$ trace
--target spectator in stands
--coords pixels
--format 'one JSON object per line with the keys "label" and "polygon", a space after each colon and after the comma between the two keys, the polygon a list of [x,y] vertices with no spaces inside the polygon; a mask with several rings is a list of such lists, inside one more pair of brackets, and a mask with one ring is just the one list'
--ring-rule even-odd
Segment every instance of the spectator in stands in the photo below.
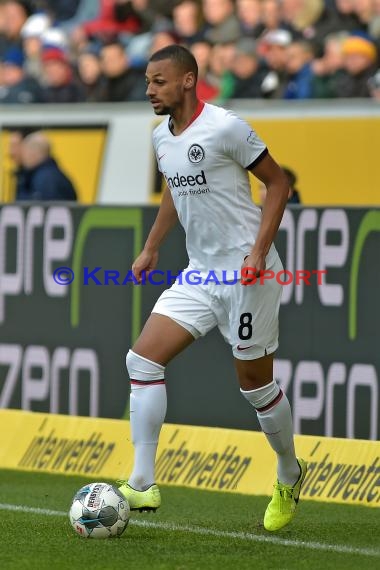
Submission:
{"label": "spectator in stands", "polygon": [[343,66],[343,52],[342,47],[347,35],[345,32],[338,32],[327,37],[324,44],[324,49],[322,57],[314,60],[312,63],[313,75],[313,98],[333,98],[339,96],[339,83],[344,75]]}
{"label": "spectator in stands", "polygon": [[[172,16],[173,10],[177,3],[177,0],[150,0],[149,4],[155,12],[158,15],[159,19],[169,20]],[[140,2],[142,0],[137,0]]]}
{"label": "spectator in stands", "polygon": [[43,102],[43,94],[39,84],[36,80],[26,74],[24,70],[24,56],[22,50],[15,46],[8,49],[2,60],[2,85],[0,89],[0,104],[26,104]]}
{"label": "spectator in stands", "polygon": [[373,17],[369,23],[368,30],[370,37],[374,38],[377,42],[378,47],[379,49],[380,37],[380,0],[373,0]]}
{"label": "spectator in stands", "polygon": [[344,31],[349,32],[361,29],[361,23],[356,13],[355,15],[355,6],[356,0],[335,0],[335,13],[337,20],[337,26],[335,31]]}
{"label": "spectator in stands", "polygon": [[214,77],[210,74],[209,69],[210,60],[212,48],[208,42],[204,41],[199,41],[192,44],[191,51],[197,61],[198,67],[197,98],[206,102],[215,100],[219,95],[219,88],[217,82]]}
{"label": "spectator in stands", "polygon": [[[218,43],[213,46],[211,57],[210,66],[218,69],[215,69],[215,74],[219,76],[223,73],[230,70],[235,56],[236,50],[236,42],[232,41],[227,41],[222,43]],[[216,62],[213,62],[213,54],[216,53],[215,58]]]}
{"label": "spectator in stands", "polygon": [[285,21],[291,25],[296,19],[301,8],[301,1],[295,0],[283,0],[282,5],[282,16]]}
{"label": "spectator in stands", "polygon": [[209,75],[213,84],[218,86],[219,93],[215,103],[223,103],[232,97],[235,85],[234,84],[234,79],[230,70],[235,56],[236,48],[236,43],[226,43],[224,44],[217,44],[213,46],[210,54],[209,65]]}
{"label": "spectator in stands", "polygon": [[262,30],[262,4],[261,0],[236,0],[236,14],[239,21],[242,35],[255,38],[259,37]]}
{"label": "spectator in stands", "polygon": [[284,21],[282,16],[281,3],[279,0],[262,0],[262,29],[261,36],[267,32],[267,31],[279,29],[288,29]]}
{"label": "spectator in stands", "polygon": [[27,73],[38,81],[42,74],[41,51],[42,53],[42,39],[43,35],[49,28],[51,24],[50,18],[45,14],[33,14],[28,19],[23,26],[21,30],[22,46],[25,56],[25,60],[24,67]]}
{"label": "spectator in stands", "polygon": [[293,41],[287,48],[286,53],[287,60],[286,63],[286,69],[289,75],[289,80],[285,88],[283,99],[306,99],[312,97],[313,73],[311,63],[314,56],[312,45],[308,42],[304,40]]}
{"label": "spectator in stands", "polygon": [[46,49],[52,48],[54,49],[58,49],[66,53],[70,52],[71,47],[68,36],[64,31],[59,28],[54,27],[50,27],[41,34],[42,49]]}
{"label": "spectator in stands", "polygon": [[376,73],[368,80],[368,85],[371,97],[376,100],[380,102],[380,69],[378,69]]}
{"label": "spectator in stands", "polygon": [[[199,82],[205,89],[204,97],[208,100],[223,102],[230,96],[232,83],[231,60],[235,58],[235,44],[243,37],[257,39],[257,55],[264,59],[269,69],[263,81],[260,97],[269,98],[282,97],[284,79],[287,74],[281,55],[294,56],[293,49],[263,41],[268,32],[290,32],[294,41],[304,40],[312,44],[313,54],[302,70],[290,71],[293,66],[291,60],[286,67],[292,75],[286,98],[305,98],[302,89],[310,83],[308,75],[312,76],[311,94],[316,97],[351,96],[369,96],[368,80],[377,68],[376,62],[363,72],[355,73],[345,57],[345,71],[341,71],[338,66],[339,42],[331,39],[338,32],[367,34],[366,41],[373,41],[380,50],[380,0],[0,0],[0,60],[10,47],[22,47],[26,57],[24,62],[25,76],[45,81],[46,62],[41,55],[51,48],[57,48],[70,56],[65,65],[61,57],[61,73],[66,79],[57,91],[65,95],[51,101],[76,102],[85,96],[72,93],[83,87],[89,101],[103,100],[103,80],[96,70],[98,66],[95,53],[84,55],[89,43],[99,49],[110,43],[121,43],[127,55],[127,65],[121,72],[125,78],[109,77],[106,82],[112,84],[111,92],[115,93],[116,85],[129,84],[124,100],[145,100],[142,71],[150,54],[171,43],[198,44],[195,48],[201,56],[208,52],[210,68]],[[84,76],[73,89],[65,84],[70,63]],[[121,63],[116,49],[112,57],[116,57],[115,68]],[[344,74],[345,81],[339,81],[339,90],[335,84],[336,78],[342,79]],[[249,59],[249,54],[241,54],[240,60]],[[0,65],[0,86],[4,84]],[[245,89],[248,85],[253,83],[246,80]],[[215,100],[212,92],[218,93]],[[69,84],[74,83],[72,76]]]}
{"label": "spectator in stands", "polygon": [[105,77],[102,73],[102,69],[98,50],[94,45],[90,45],[80,53],[77,59],[77,65],[79,82],[84,93],[85,102],[103,102],[107,100],[107,82]]}
{"label": "spectator in stands", "polygon": [[362,29],[369,33],[369,26],[371,21],[374,16],[374,9],[373,0],[355,0],[354,7],[354,12],[358,18]]}
{"label": "spectator in stands", "polygon": [[20,129],[16,128],[17,129],[8,129],[9,135],[9,157],[14,164],[15,168],[16,168],[15,173],[22,167],[22,157],[21,152],[22,142],[25,136],[34,131],[27,131],[21,128]]}
{"label": "spectator in stands", "polygon": [[287,47],[292,43],[292,37],[290,31],[283,29],[269,30],[262,38],[260,50],[270,70],[263,84],[263,93],[266,98],[282,98],[288,82],[288,75],[286,67],[287,57]]}
{"label": "spectator in stands", "polygon": [[256,50],[256,45],[253,39],[249,38],[242,38],[236,45],[236,50],[231,69],[234,82],[234,89],[232,95],[233,98],[261,98],[263,95],[262,84],[268,71],[265,65],[261,62]]}
{"label": "spectator in stands", "polygon": [[81,31],[87,39],[96,39],[102,42],[110,41],[120,34],[134,34],[139,32],[141,28],[141,21],[130,0],[100,0],[100,5],[99,16],[95,19],[88,22],[84,22],[81,26]]}
{"label": "spectator in stands", "polygon": [[[288,180],[289,188],[287,204],[301,204],[301,198],[300,193],[296,186],[297,182],[297,176],[295,172],[291,169],[282,165],[282,170],[283,170]],[[262,206],[264,206],[267,192],[266,185],[259,181],[259,192],[260,202]]]}
{"label": "spectator in stands", "polygon": [[13,168],[11,172],[10,186],[11,186],[11,197],[21,196],[25,188],[25,170],[22,164],[22,144],[25,137],[37,130],[34,128],[28,128],[23,128],[7,129],[9,133],[9,141],[8,154],[13,164]]}
{"label": "spectator in stands", "polygon": [[180,44],[180,39],[175,31],[167,29],[162,29],[153,34],[151,41],[149,53],[152,54],[169,45],[176,44]]}
{"label": "spectator in stands", "polygon": [[73,72],[68,56],[64,51],[57,48],[50,48],[43,50],[41,57],[44,81],[43,92],[44,101],[47,103],[75,103],[84,101],[84,93],[74,79]]}
{"label": "spectator in stands", "polygon": [[128,41],[130,37],[143,31],[143,21],[138,8],[139,3],[134,0],[114,0],[114,17],[121,28],[116,32],[121,40],[124,41],[124,37]]}
{"label": "spectator in stands", "polygon": [[102,48],[100,55],[102,72],[106,78],[107,86],[107,91],[106,100],[110,102],[135,101],[145,101],[146,97],[145,93],[146,89],[144,72],[139,69],[130,67],[129,61],[123,45],[119,42],[112,42]]}
{"label": "spectator in stands", "polygon": [[243,11],[241,17],[239,17],[239,0],[237,2],[237,13],[242,25],[242,33],[251,37],[261,39],[267,31],[281,28],[288,29],[292,28],[289,24],[285,22],[282,16],[282,3],[278,0],[240,0],[241,4],[240,5]]}
{"label": "spectator in stands", "polygon": [[181,0],[173,7],[173,23],[174,29],[179,38],[182,43],[185,43],[189,46],[198,41],[203,40],[203,24],[199,1],[195,0]]}
{"label": "spectator in stands", "polygon": [[51,154],[51,149],[49,141],[45,135],[41,132],[35,132],[25,137],[22,143],[22,165],[25,170],[24,187],[19,189],[19,192],[16,197],[17,200],[51,200],[55,201],[68,200],[72,201],[77,199],[76,192],[71,181],[59,167],[57,163]]}
{"label": "spectator in stands", "polygon": [[205,33],[206,40],[213,44],[216,43],[221,43],[229,41],[236,41],[241,37],[240,24],[234,12],[234,4],[233,0],[202,0],[202,5],[204,17],[208,27],[207,31]]}
{"label": "spectator in stands", "polygon": [[69,33],[76,29],[81,30],[81,26],[86,22],[91,21],[96,19],[100,12],[100,6],[98,1],[90,0],[80,0],[77,10],[73,16],[69,19],[65,19],[65,21],[60,22],[60,28],[66,32]]}
{"label": "spectator in stands", "polygon": [[313,42],[315,51],[322,51],[323,42],[326,35],[337,30],[338,24],[336,16],[334,12],[326,7],[323,0],[299,0],[295,3],[294,0],[283,0],[283,8],[287,21],[305,40]]}
{"label": "spectator in stands", "polygon": [[[80,4],[80,0],[42,0],[42,2],[38,2],[39,6],[39,9],[42,9],[47,12],[56,25],[59,25],[63,22],[67,21],[72,18],[76,15]],[[93,5],[97,3],[97,1],[93,1]]]}
{"label": "spectator in stands", "polygon": [[367,38],[356,35],[352,35],[345,40],[342,45],[343,57],[343,73],[336,85],[336,95],[340,97],[370,97],[370,93],[368,81],[375,73],[377,65],[377,49],[373,42]]}
{"label": "spectator in stands", "polygon": [[[139,19],[141,27],[139,33],[146,33],[151,31],[155,24],[157,20],[163,19],[163,17],[160,13],[159,6],[154,7],[154,0],[132,0],[133,7]],[[167,5],[171,3],[164,1],[160,3]]]}
{"label": "spectator in stands", "polygon": [[288,201],[286,202],[289,204],[301,204],[301,198],[300,193],[296,186],[297,182],[297,176],[295,172],[288,167],[282,166],[282,169],[287,177],[289,185]]}
{"label": "spectator in stands", "polygon": [[6,12],[4,4],[0,3],[0,57],[4,54],[8,47],[8,41],[6,35],[6,25],[5,12]]}
{"label": "spectator in stands", "polygon": [[[145,69],[149,58],[151,54],[168,45],[181,42],[180,34],[181,24],[177,33],[171,18],[163,15],[173,11],[177,4],[177,0],[172,0],[174,3],[174,8],[169,10],[171,3],[164,0],[133,0],[142,22],[142,32],[129,38],[127,45],[127,52],[133,67],[141,67]],[[144,22],[144,15],[146,12],[151,20],[151,25],[147,31],[146,28],[148,22]],[[195,28],[193,22],[182,22],[182,26],[186,26],[188,30]],[[161,9],[154,12],[153,7],[156,3]],[[179,9],[178,14],[181,14],[181,9],[182,5],[178,4]],[[186,5],[184,8],[186,13]],[[185,28],[182,32],[185,33]]]}
{"label": "spectator in stands", "polygon": [[21,47],[21,30],[30,15],[33,13],[31,4],[26,0],[5,0],[3,7],[4,28],[5,42],[3,46],[5,50],[13,46]]}

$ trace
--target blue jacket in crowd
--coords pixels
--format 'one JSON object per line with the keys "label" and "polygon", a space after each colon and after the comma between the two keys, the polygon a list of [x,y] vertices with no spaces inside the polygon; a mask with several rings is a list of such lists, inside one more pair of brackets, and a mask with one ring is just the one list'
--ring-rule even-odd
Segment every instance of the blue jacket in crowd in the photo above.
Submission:
{"label": "blue jacket in crowd", "polygon": [[69,178],[63,173],[53,158],[49,158],[32,169],[25,169],[19,173],[20,178],[18,179],[16,200],[50,200],[54,201],[65,200],[76,200],[77,196],[73,185]]}
{"label": "blue jacket in crowd", "polygon": [[307,99],[312,97],[312,88],[313,72],[310,63],[307,63],[295,74],[291,77],[285,90],[283,97],[285,99]]}

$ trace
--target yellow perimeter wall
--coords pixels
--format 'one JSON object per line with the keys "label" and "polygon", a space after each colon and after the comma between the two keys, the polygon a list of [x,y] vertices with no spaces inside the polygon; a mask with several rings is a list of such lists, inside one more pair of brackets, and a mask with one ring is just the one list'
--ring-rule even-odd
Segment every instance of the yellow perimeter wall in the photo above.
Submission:
{"label": "yellow perimeter wall", "polygon": [[[296,172],[303,205],[380,205],[380,170],[379,166],[380,138],[380,117],[346,118],[309,117],[278,119],[253,119],[249,117],[248,121],[269,147],[271,153],[282,166],[287,166]],[[255,201],[259,202],[256,183],[252,176],[252,184]]]}
{"label": "yellow perimeter wall", "polygon": [[[130,437],[129,423],[122,420],[98,419],[28,412],[17,410],[0,410],[0,468],[16,469],[69,474],[81,474],[90,478],[109,479],[125,478],[130,473],[132,466],[132,448]],[[257,432],[165,424],[163,428],[157,458],[157,481],[164,484],[187,486],[195,488],[255,495],[270,495],[275,477],[275,458],[262,433]],[[380,442],[328,438],[309,436],[296,436],[296,448],[299,455],[309,461],[309,472],[304,486],[303,497],[314,500],[364,505],[380,507]]]}

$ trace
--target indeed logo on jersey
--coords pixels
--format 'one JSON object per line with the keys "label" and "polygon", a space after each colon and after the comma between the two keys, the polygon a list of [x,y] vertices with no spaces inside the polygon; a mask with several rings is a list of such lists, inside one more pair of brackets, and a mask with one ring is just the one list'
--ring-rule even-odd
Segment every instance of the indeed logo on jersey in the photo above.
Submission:
{"label": "indeed logo on jersey", "polygon": [[[207,185],[207,181],[206,176],[204,170],[201,170],[201,172],[197,174],[185,176],[186,175],[181,175],[177,172],[175,176],[169,178],[166,173],[164,173],[165,177],[168,187],[172,190],[176,188],[187,189],[180,192],[179,195],[190,195],[201,194],[206,193],[210,191]],[[188,189],[188,187],[195,187],[198,186],[198,189]]]}

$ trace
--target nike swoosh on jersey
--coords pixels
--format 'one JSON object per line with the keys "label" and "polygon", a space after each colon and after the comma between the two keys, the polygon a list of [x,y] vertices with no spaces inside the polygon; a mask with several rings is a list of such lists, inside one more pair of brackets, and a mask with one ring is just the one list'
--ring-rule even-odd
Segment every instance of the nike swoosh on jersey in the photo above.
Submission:
{"label": "nike swoosh on jersey", "polygon": [[240,345],[238,345],[237,348],[238,351],[241,351],[246,350],[252,347],[254,345],[251,345],[247,347],[240,347]]}

